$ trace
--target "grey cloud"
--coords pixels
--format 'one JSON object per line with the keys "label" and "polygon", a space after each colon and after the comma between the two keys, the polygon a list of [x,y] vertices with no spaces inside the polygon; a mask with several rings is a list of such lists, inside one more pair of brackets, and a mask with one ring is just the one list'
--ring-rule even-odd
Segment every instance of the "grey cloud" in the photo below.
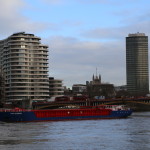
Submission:
{"label": "grey cloud", "polygon": [[87,30],[82,32],[81,35],[82,36],[91,39],[89,38],[104,40],[118,40],[123,38],[129,35],[127,34],[130,33],[142,32],[146,33],[148,36],[150,33],[149,27],[150,25],[150,20],[145,20],[147,21],[142,21],[134,22],[131,24],[126,25],[118,27],[104,28],[98,28]]}
{"label": "grey cloud", "polygon": [[[118,27],[114,28],[98,28],[91,30],[89,30],[82,32],[82,36],[89,39],[89,40],[83,41],[76,38],[70,37],[61,37],[63,36],[55,37],[51,37],[47,42],[51,43],[52,50],[50,54],[51,56],[50,62],[52,69],[52,71],[50,67],[50,72],[57,77],[64,79],[64,83],[71,86],[73,82],[74,83],[82,83],[84,84],[86,80],[91,80],[92,75],[95,71],[96,66],[99,72],[102,76],[102,82],[108,82],[112,83],[116,85],[126,84],[126,63],[125,58],[126,60],[125,47],[125,37],[127,37],[129,33],[133,33],[140,32],[145,33],[148,37],[150,34],[150,29],[149,31],[150,21],[147,20],[137,22],[136,21],[131,24]],[[99,39],[94,42],[93,43],[93,39]]]}
{"label": "grey cloud", "polygon": [[113,38],[114,39],[122,37],[121,36],[119,31],[118,33],[118,28],[97,28],[89,30],[88,30],[81,33],[81,37],[82,36],[89,38],[93,38],[104,39],[112,39]]}
{"label": "grey cloud", "polygon": [[28,32],[33,32],[31,33],[37,32],[41,32],[47,30],[45,29],[53,30],[57,30],[57,26],[55,24],[49,23],[33,22],[35,21],[29,20],[31,19],[27,17],[22,14],[22,10],[23,10],[27,7],[27,3],[23,2],[23,0],[10,0],[12,1],[1,0],[0,3],[0,9],[2,13],[0,15],[0,22],[1,20],[0,26],[1,38],[5,38],[5,36],[9,36],[11,34],[15,32],[25,31]]}
{"label": "grey cloud", "polygon": [[108,82],[116,84],[122,83],[123,85],[125,82],[125,47],[124,41],[102,42],[81,41],[75,38],[67,37],[51,37],[45,42],[50,44],[51,46],[49,47],[50,51],[50,75],[53,75],[58,78],[64,79],[64,83],[71,86],[71,84],[76,83],[81,83],[85,84],[86,80],[90,80],[94,72],[95,74],[95,68],[97,67],[98,68],[98,72],[102,75],[103,82]]}

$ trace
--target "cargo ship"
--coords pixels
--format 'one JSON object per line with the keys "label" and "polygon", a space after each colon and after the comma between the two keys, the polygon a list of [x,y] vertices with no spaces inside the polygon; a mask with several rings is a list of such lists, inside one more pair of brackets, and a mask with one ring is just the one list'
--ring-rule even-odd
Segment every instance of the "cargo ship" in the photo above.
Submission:
{"label": "cargo ship", "polygon": [[98,119],[108,119],[121,118],[125,118],[131,115],[132,114],[132,110],[121,105],[122,106],[114,105],[107,105],[105,106],[87,107],[81,107],[77,108],[72,106],[68,106],[57,109],[40,110],[36,110],[32,109],[31,110],[25,109],[16,108],[12,109],[1,109],[0,112],[0,121],[7,122],[31,122],[48,121],[52,121],[71,120],[79,120]]}

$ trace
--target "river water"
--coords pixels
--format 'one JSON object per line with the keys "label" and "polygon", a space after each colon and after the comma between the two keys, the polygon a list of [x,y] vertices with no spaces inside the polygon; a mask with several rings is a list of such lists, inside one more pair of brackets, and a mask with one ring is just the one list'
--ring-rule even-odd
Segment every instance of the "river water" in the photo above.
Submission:
{"label": "river water", "polygon": [[0,150],[150,150],[150,112],[134,112],[132,116],[126,119],[99,120],[67,121],[46,122],[26,123],[6,123],[0,122]]}

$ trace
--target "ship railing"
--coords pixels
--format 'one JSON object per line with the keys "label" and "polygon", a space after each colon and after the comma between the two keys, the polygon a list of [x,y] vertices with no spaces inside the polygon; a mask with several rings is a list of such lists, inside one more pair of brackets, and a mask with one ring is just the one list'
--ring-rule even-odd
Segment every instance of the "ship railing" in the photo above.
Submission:
{"label": "ship railing", "polygon": [[32,110],[29,109],[19,109],[21,108],[10,109],[2,108],[1,110],[0,108],[0,112],[28,112]]}
{"label": "ship railing", "polygon": [[130,110],[130,108],[129,108],[125,105],[100,105],[99,108],[110,109],[114,111],[123,110]]}

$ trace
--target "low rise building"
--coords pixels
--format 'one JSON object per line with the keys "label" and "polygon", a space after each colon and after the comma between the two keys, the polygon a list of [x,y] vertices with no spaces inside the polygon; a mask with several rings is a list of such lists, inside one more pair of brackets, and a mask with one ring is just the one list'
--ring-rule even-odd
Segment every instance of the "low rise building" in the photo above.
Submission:
{"label": "low rise building", "polygon": [[104,98],[114,97],[115,95],[115,91],[114,86],[113,84],[105,83],[101,83],[101,78],[100,74],[98,78],[97,74],[95,77],[93,74],[93,78],[92,81],[87,81],[86,83],[87,89],[87,93],[90,98],[99,98],[104,97],[102,98],[106,97]]}
{"label": "low rise building", "polygon": [[73,84],[72,89],[72,91],[74,95],[81,94],[85,94],[86,92],[86,85],[82,84]]}
{"label": "low rise building", "polygon": [[127,86],[126,85],[123,85],[119,86],[115,86],[115,91],[123,91],[121,90],[127,91]]}
{"label": "low rise building", "polygon": [[54,79],[54,77],[49,77],[49,89],[50,99],[53,98],[60,96],[63,96],[64,94],[64,89],[63,84],[61,79]]}
{"label": "low rise building", "polygon": [[130,95],[128,91],[127,90],[127,85],[122,85],[120,86],[115,86],[116,96],[117,97],[125,97]]}

